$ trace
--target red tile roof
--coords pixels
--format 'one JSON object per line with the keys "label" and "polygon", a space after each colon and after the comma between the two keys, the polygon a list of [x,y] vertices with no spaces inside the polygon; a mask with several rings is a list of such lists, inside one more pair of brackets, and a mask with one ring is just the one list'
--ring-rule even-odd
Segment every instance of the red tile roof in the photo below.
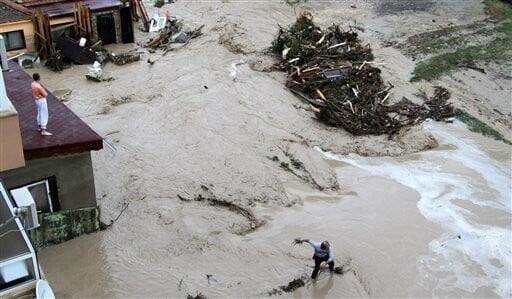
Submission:
{"label": "red tile roof", "polygon": [[36,108],[32,94],[31,87],[32,77],[27,73],[15,62],[9,60],[9,66],[10,72],[3,72],[7,94],[14,107],[18,111],[24,154],[26,160],[62,155],[78,153],[94,150],[99,150],[103,148],[102,137],[93,130],[57,98],[53,94],[49,93],[47,99],[49,114],[48,130],[53,133],[53,136],[41,136],[37,130],[36,115]]}

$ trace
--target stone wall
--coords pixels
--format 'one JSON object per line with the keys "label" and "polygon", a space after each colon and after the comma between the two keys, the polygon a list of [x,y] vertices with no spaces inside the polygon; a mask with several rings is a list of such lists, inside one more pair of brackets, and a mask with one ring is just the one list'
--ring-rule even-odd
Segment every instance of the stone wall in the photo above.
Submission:
{"label": "stone wall", "polygon": [[120,11],[118,10],[110,10],[106,11],[98,12],[91,14],[91,22],[93,35],[93,39],[98,40],[99,40],[97,24],[97,16],[100,15],[109,14],[113,14],[115,25],[116,39],[116,43],[120,43],[122,39],[121,40],[122,35]]}

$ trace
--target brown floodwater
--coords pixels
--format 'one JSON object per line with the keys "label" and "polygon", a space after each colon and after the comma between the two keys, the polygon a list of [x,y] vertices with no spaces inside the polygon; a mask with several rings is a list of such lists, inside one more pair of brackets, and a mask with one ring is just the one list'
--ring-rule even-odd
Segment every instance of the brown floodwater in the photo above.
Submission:
{"label": "brown floodwater", "polygon": [[[326,153],[336,170],[341,193],[318,192],[302,185],[286,184],[288,197],[297,199],[297,204],[291,207],[256,207],[255,213],[268,221],[261,228],[244,236],[206,231],[216,212],[209,214],[210,219],[201,219],[200,214],[187,214],[182,220],[193,226],[193,230],[208,235],[200,246],[195,243],[181,252],[170,252],[164,245],[177,241],[167,239],[165,230],[151,230],[153,219],[148,219],[147,227],[129,227],[131,240],[116,232],[123,226],[130,226],[130,221],[118,223],[106,231],[84,236],[40,252],[39,257],[49,281],[59,297],[182,297],[199,291],[209,297],[267,297],[268,292],[297,278],[305,279],[306,285],[292,293],[283,293],[284,297],[303,298],[375,297],[507,297],[511,295],[510,283],[510,147],[465,133],[461,125],[452,127],[429,125],[441,142],[441,149],[397,158],[366,158],[358,156],[337,156]],[[330,241],[334,250],[336,264],[349,270],[343,276],[322,271],[314,283],[308,277],[312,270],[311,249],[308,244],[292,245],[293,238],[299,237]],[[218,237],[227,247],[215,244]],[[169,254],[162,261],[162,250]],[[185,263],[175,262],[183,258]]]}
{"label": "brown floodwater", "polygon": [[[426,124],[423,130],[433,133],[441,145],[435,150],[398,157],[367,158],[355,155],[339,155],[312,148],[325,138],[349,144],[353,139],[339,132],[329,131],[311,120],[310,112],[293,107],[299,101],[283,87],[283,74],[256,72],[254,65],[265,64],[266,58],[260,52],[269,46],[279,24],[283,26],[294,21],[293,9],[278,1],[180,1],[157,9],[147,4],[150,13],[170,13],[184,18],[188,27],[205,24],[203,36],[168,54],[142,52],[141,62],[122,66],[106,65],[105,70],[114,76],[114,81],[97,83],[86,81],[87,66],[75,66],[57,75],[40,67],[44,84],[52,90],[69,89],[73,91],[65,104],[112,144],[116,152],[106,149],[92,154],[98,199],[103,221],[118,220],[107,230],[87,235],[40,251],[38,255],[44,272],[58,298],[180,298],[201,293],[210,298],[248,298],[267,297],[295,279],[303,279],[305,286],[280,296],[294,298],[386,297],[511,297],[510,146],[468,132],[458,123],[451,125]],[[397,15],[404,7],[391,5],[390,17],[375,17],[377,1],[309,1],[304,7],[314,11],[316,20],[323,26],[357,21],[368,29],[363,35],[373,44],[376,37],[421,31],[432,26],[432,13],[449,13],[450,20],[484,16],[481,1],[438,1],[434,6],[408,6],[424,14]],[[284,145],[308,144],[301,148],[306,166],[315,170],[314,174],[333,173],[340,191],[319,191],[280,170],[267,157],[282,153],[275,148],[292,139],[297,141]],[[348,270],[343,276],[321,271],[316,282],[309,280],[313,264],[310,245],[291,245],[295,237],[330,241],[334,249],[336,265]],[[243,201],[264,224],[254,231],[237,235],[248,224],[245,216],[228,209],[198,201],[180,201],[177,196],[192,198],[205,186],[219,198]],[[393,49],[379,50],[378,55],[386,54],[384,72],[399,90],[415,65]],[[115,51],[130,49],[133,45],[110,46]],[[137,38],[143,40],[149,36],[137,31]],[[149,57],[155,64],[144,63]]]}

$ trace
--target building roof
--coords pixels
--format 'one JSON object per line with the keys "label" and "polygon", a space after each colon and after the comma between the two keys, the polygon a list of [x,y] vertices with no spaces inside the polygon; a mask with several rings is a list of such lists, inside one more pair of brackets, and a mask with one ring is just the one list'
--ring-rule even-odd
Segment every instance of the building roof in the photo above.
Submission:
{"label": "building roof", "polygon": [[53,136],[41,136],[37,130],[36,115],[36,108],[32,94],[31,86],[32,77],[27,73],[15,62],[9,61],[9,71],[3,73],[6,87],[7,95],[18,113],[25,160],[27,160],[78,153],[94,150],[99,150],[103,148],[102,137],[92,129],[67,107],[56,97],[52,94],[48,93],[47,99],[49,114],[48,130],[53,133]]}
{"label": "building roof", "polygon": [[30,20],[31,16],[30,11],[23,7],[11,2],[8,0],[0,0],[0,24],[8,23],[26,20]]}
{"label": "building roof", "polygon": [[[34,9],[39,8],[50,17],[66,15],[72,14],[74,11],[74,7],[75,1],[63,0],[23,0],[22,5],[27,8]],[[123,3],[119,0],[82,0],[81,3],[92,11],[101,10],[116,7],[116,8],[120,7]]]}

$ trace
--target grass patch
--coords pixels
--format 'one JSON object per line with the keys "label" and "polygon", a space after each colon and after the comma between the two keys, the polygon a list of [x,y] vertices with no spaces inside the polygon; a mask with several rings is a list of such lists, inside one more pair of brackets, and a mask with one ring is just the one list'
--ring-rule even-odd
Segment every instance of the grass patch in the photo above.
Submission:
{"label": "grass patch", "polygon": [[511,1],[495,0],[485,0],[484,2],[486,6],[486,13],[493,19],[497,21],[503,21],[511,18],[512,12],[512,8]]}
{"label": "grass patch", "polygon": [[[457,49],[456,51],[435,56],[418,64],[416,67],[411,81],[428,80],[436,79],[443,75],[451,72],[459,67],[459,62],[464,61],[477,61],[485,63],[494,62],[507,62],[512,60],[512,5],[499,0],[485,0],[486,10],[492,20],[498,22],[494,31],[496,37],[488,44],[468,47]],[[450,45],[452,42],[443,41],[440,37],[436,42],[431,40],[424,43],[428,49],[440,49],[440,44]],[[453,43],[460,42],[460,39],[455,38]],[[485,34],[487,30],[479,30]]]}
{"label": "grass patch", "polygon": [[430,80],[437,78],[458,68],[458,62],[463,60],[472,61],[479,59],[484,55],[483,47],[478,46],[458,50],[452,53],[448,53],[433,57],[425,61],[418,64],[415,69],[411,81],[418,81],[423,79]]}
{"label": "grass patch", "polygon": [[411,56],[426,55],[433,54],[448,48],[457,47],[466,43],[466,37],[458,33],[464,28],[456,25],[456,27],[450,27],[437,30],[418,34],[408,37],[404,43],[398,45],[399,48],[405,51],[405,53]]}
{"label": "grass patch", "polygon": [[483,122],[479,120],[465,111],[460,109],[456,109],[455,111],[457,118],[467,125],[468,129],[473,132],[480,133],[484,135],[504,142],[508,144],[512,145],[511,142],[504,138],[504,136],[494,129]]}

